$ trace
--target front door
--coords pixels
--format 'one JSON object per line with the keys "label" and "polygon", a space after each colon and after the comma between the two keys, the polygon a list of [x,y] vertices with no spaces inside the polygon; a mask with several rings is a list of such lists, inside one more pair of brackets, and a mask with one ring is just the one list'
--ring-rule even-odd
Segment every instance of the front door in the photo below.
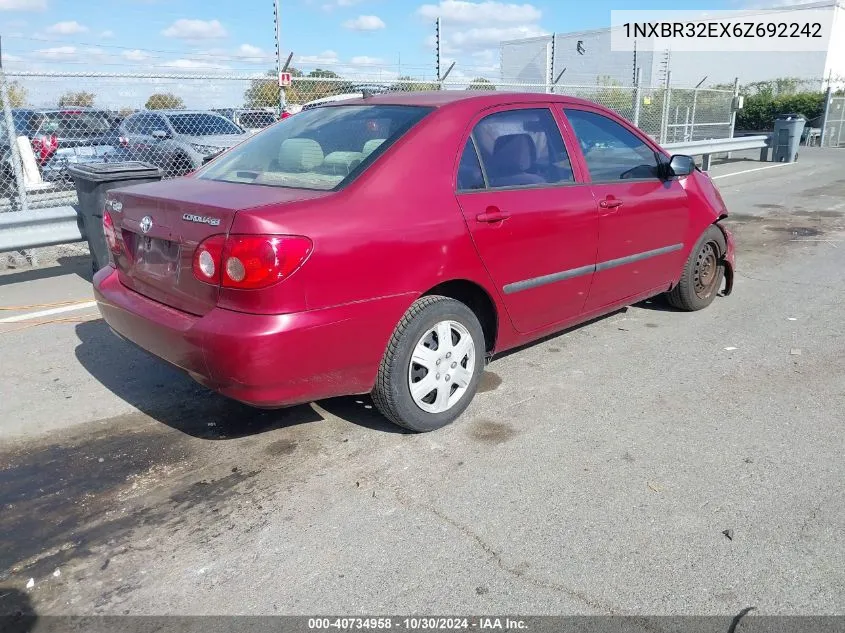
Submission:
{"label": "front door", "polygon": [[659,170],[659,156],[647,142],[626,126],[604,114],[586,109],[566,107],[565,115],[581,149],[590,176],[592,190],[599,207],[599,241],[595,275],[585,309],[590,312],[618,303],[626,298],[664,291],[681,270],[683,255],[683,243],[689,223],[688,200],[681,182],[675,179],[662,179]]}
{"label": "front door", "polygon": [[502,298],[514,326],[518,331],[527,333],[558,323],[574,320],[582,312],[593,275],[598,235],[597,206],[589,186],[576,180],[559,128],[550,108],[533,106],[499,108],[478,119],[465,146],[458,173],[458,200],[477,249]]}

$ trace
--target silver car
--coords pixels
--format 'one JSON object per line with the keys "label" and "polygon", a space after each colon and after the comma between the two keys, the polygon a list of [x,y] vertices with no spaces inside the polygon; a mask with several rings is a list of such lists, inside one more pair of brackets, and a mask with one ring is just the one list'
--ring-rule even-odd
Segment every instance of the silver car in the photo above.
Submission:
{"label": "silver car", "polygon": [[150,110],[130,115],[120,125],[124,155],[133,159],[151,163],[162,168],[167,176],[181,176],[198,168],[208,159],[234,146],[249,136],[244,130],[222,115],[213,112],[182,110]]}

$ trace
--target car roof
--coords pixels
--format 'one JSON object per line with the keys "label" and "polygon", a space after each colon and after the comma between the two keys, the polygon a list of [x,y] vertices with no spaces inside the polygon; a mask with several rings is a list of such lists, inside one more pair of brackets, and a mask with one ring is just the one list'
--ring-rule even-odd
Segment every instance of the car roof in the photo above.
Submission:
{"label": "car roof", "polygon": [[377,94],[364,98],[363,102],[369,105],[381,104],[386,105],[414,105],[432,107],[438,107],[461,102],[474,104],[483,107],[493,106],[502,104],[525,103],[556,102],[571,104],[597,105],[592,102],[575,97],[542,93],[487,91],[444,90],[436,91],[389,92]]}
{"label": "car roof", "polygon": [[160,109],[148,110],[144,109],[134,114],[148,114],[152,113],[157,114],[161,114],[166,116],[184,114],[208,114],[222,116],[220,113],[212,110],[199,110],[177,109]]}

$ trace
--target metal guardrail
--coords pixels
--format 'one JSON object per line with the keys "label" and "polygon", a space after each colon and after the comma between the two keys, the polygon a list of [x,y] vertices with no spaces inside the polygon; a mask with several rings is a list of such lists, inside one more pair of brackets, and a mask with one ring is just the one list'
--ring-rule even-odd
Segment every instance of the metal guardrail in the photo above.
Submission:
{"label": "metal guardrail", "polygon": [[710,169],[712,155],[752,149],[761,149],[760,160],[765,162],[768,158],[768,152],[771,141],[771,136],[767,135],[752,136],[705,140],[664,144],[663,147],[671,153],[676,154],[683,154],[691,156],[702,156],[702,169],[706,171]]}
{"label": "metal guardrail", "polygon": [[82,221],[75,208],[70,205],[32,211],[19,211],[0,213],[0,252],[59,245],[84,241],[86,237]]}

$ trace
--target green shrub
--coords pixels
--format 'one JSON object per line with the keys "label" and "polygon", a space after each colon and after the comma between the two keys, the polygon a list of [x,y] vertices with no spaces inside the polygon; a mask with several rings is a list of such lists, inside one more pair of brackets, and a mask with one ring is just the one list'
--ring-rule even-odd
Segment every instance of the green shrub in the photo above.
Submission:
{"label": "green shrub", "polygon": [[736,130],[773,130],[774,119],[778,114],[787,113],[798,113],[804,115],[808,120],[808,125],[818,126],[824,110],[824,92],[809,92],[808,93],[786,94],[775,96],[765,93],[756,94],[745,97],[743,109],[737,112]]}

